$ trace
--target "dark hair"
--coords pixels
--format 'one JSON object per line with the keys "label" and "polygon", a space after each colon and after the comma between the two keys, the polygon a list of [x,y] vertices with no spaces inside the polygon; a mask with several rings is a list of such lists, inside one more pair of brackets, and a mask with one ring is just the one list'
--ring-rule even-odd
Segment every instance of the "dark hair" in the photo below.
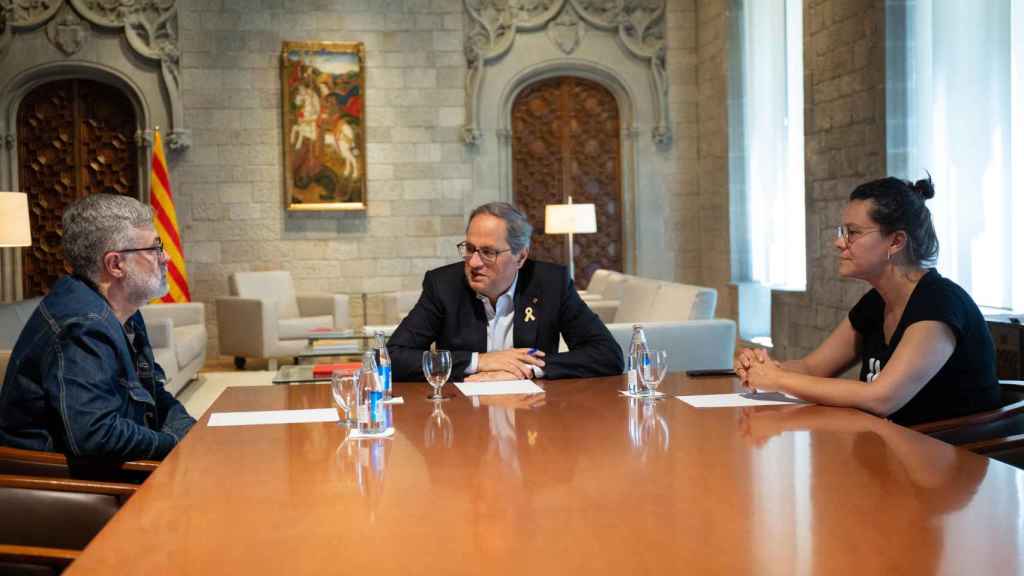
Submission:
{"label": "dark hair", "polygon": [[869,214],[873,221],[877,223],[883,233],[888,234],[900,230],[905,231],[908,237],[906,255],[908,262],[924,267],[933,264],[937,258],[939,246],[929,210],[925,205],[925,200],[934,197],[934,187],[930,176],[915,183],[893,177],[884,178],[862,184],[855,188],[849,197],[850,201],[859,200],[870,200],[874,203]]}

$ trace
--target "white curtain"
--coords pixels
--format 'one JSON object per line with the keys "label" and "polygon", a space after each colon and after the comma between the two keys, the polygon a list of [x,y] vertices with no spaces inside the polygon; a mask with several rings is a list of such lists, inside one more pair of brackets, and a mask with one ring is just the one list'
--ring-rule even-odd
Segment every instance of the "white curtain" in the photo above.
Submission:
{"label": "white curtain", "polygon": [[905,168],[906,174],[895,174],[914,180],[932,174],[937,194],[929,203],[940,244],[938,270],[965,288],[980,306],[1024,310],[1024,214],[1022,116],[1024,101],[1021,74],[1024,0],[919,0],[905,3],[907,40],[896,44],[906,51],[906,110],[890,110],[894,118],[890,125],[906,131],[906,165],[893,163],[893,168]]}
{"label": "white curtain", "polygon": [[751,259],[742,267],[749,271],[752,280],[773,288],[803,290],[806,285],[804,182],[803,63],[801,0],[748,0],[742,3],[741,15],[742,51],[742,101],[740,107],[743,117],[743,189],[748,237],[743,250]]}

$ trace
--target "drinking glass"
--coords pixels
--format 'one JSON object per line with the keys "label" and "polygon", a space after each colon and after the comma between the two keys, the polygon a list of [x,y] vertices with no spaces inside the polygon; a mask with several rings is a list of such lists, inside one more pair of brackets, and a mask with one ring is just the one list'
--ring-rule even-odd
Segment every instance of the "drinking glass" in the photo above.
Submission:
{"label": "drinking glass", "polygon": [[642,382],[647,390],[647,395],[654,399],[658,399],[656,392],[658,387],[666,375],[668,365],[667,360],[667,352],[664,350],[648,350],[642,359],[643,363],[639,371]]}
{"label": "drinking glass", "polygon": [[452,361],[451,352],[447,350],[427,350],[423,352],[422,361],[422,368],[426,379],[433,389],[433,393],[426,398],[433,400],[441,400],[446,398],[441,393],[441,389],[448,379],[450,375],[452,367]]}
{"label": "drinking glass", "polygon": [[342,424],[351,427],[355,427],[356,419],[356,396],[357,376],[340,371],[333,371],[331,378],[331,391],[335,402],[342,412],[343,416]]}

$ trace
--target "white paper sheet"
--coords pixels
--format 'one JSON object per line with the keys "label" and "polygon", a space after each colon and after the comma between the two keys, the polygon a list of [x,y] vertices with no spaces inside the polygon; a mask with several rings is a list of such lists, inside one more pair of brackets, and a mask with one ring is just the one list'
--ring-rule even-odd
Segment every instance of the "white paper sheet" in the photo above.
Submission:
{"label": "white paper sheet", "polygon": [[212,413],[207,425],[211,427],[230,426],[301,423],[320,422],[334,422],[339,421],[338,411],[333,408],[324,408],[322,409],[280,410],[270,411],[228,412]]}
{"label": "white paper sheet", "polygon": [[458,382],[454,384],[465,396],[501,395],[512,395],[533,394],[542,393],[543,389],[530,380],[510,380],[508,381],[464,382]]}
{"label": "white paper sheet", "polygon": [[743,407],[771,405],[804,404],[807,403],[794,397],[779,393],[743,393],[721,394],[676,396],[679,400],[698,408],[710,408]]}

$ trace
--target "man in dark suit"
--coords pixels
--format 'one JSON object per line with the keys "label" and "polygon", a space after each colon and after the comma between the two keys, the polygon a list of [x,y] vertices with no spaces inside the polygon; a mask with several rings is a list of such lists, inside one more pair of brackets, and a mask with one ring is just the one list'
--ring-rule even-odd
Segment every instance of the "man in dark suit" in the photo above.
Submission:
{"label": "man in dark suit", "polygon": [[[464,260],[426,272],[419,301],[390,338],[388,345],[395,381],[423,380],[422,353],[435,341],[438,349],[452,350],[452,381],[533,378],[565,378],[603,376],[623,373],[623,353],[602,322],[579,297],[565,267],[527,259],[532,228],[523,214],[510,204],[498,202],[477,207],[471,214],[465,241],[457,245]],[[560,333],[569,347],[569,352],[558,353]]]}

